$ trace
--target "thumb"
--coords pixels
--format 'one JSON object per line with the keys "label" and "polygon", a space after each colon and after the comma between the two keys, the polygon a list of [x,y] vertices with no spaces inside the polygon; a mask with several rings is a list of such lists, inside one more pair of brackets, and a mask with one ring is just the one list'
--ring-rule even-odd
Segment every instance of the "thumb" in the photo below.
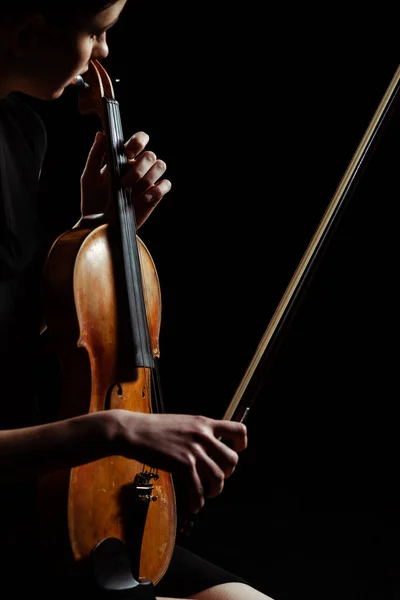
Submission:
{"label": "thumb", "polygon": [[105,153],[105,136],[103,132],[97,131],[93,144],[89,151],[87,159],[84,170],[84,173],[87,174],[91,172],[98,174],[101,170],[103,166],[104,159]]}

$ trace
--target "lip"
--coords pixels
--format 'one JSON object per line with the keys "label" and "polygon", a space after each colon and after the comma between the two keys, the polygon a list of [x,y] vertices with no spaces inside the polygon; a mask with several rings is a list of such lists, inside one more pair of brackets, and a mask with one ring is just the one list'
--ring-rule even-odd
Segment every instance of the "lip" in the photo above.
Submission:
{"label": "lip", "polygon": [[76,85],[80,80],[85,73],[87,73],[88,69],[86,69],[86,70],[82,72],[76,76],[71,80],[71,84],[69,85]]}

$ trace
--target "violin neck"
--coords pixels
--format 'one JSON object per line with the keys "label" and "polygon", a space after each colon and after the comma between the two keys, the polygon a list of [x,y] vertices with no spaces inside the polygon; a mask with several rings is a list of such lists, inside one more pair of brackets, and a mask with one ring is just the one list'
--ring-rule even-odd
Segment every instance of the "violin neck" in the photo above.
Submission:
{"label": "violin neck", "polygon": [[127,164],[127,160],[124,150],[124,139],[118,101],[114,99],[104,99],[106,120],[105,127],[108,144],[108,164],[110,168],[110,195],[108,211],[110,218],[109,224],[115,261],[118,271],[118,280],[121,286],[121,303],[123,307],[123,315],[124,327],[129,330],[132,341],[133,367],[155,367],[148,326],[144,297],[141,265],[136,234],[136,220],[130,189],[122,187],[121,181],[124,170]]}

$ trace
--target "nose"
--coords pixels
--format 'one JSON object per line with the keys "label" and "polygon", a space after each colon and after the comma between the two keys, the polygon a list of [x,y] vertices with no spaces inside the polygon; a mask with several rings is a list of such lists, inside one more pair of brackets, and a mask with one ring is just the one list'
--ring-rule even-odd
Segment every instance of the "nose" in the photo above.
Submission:
{"label": "nose", "polygon": [[107,44],[106,38],[106,34],[104,33],[96,42],[96,43],[93,48],[92,55],[93,58],[98,59],[104,59],[108,56],[109,52],[109,48]]}

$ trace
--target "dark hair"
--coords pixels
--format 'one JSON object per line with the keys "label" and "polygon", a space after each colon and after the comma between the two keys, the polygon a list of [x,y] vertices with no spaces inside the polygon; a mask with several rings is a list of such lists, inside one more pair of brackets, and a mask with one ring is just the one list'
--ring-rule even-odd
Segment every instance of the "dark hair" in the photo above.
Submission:
{"label": "dark hair", "polygon": [[7,0],[6,4],[0,6],[0,20],[21,18],[36,13],[40,13],[49,18],[58,20],[61,18],[67,20],[73,19],[80,15],[95,14],[103,10],[114,3],[116,0],[24,0]]}

